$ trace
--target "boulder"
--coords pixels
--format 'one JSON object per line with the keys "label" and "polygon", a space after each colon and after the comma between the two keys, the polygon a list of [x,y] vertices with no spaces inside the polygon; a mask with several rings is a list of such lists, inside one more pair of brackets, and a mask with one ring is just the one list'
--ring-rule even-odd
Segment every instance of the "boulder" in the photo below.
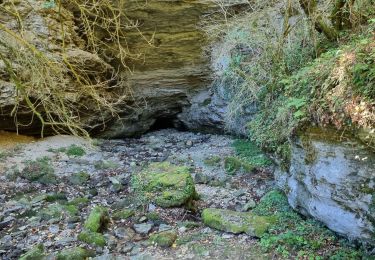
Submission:
{"label": "boulder", "polygon": [[192,201],[193,200],[198,198],[195,188],[194,182],[188,168],[184,166],[174,166],[167,162],[162,163],[154,163],[135,176],[132,181],[134,191],[138,193],[140,198],[142,197],[145,200],[153,202],[162,207],[175,207],[185,205],[189,206]]}
{"label": "boulder", "polygon": [[236,234],[245,233],[251,236],[257,237],[261,237],[267,230],[270,226],[276,222],[276,218],[272,217],[262,216],[258,216],[254,214],[246,212],[238,212],[224,209],[208,208],[203,210],[202,214],[202,218],[205,225],[215,229]]}
{"label": "boulder", "polygon": [[290,205],[296,210],[303,214],[312,216],[325,224],[332,230],[351,239],[355,239],[375,245],[375,153],[365,144],[353,136],[331,129],[309,128],[293,142],[291,156],[291,164],[288,171],[277,170],[276,177],[279,186],[286,192]]}

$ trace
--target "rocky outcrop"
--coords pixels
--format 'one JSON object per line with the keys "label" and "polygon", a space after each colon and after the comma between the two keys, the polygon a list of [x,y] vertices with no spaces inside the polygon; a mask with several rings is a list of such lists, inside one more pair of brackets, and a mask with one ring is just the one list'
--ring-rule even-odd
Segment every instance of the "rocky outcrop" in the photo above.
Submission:
{"label": "rocky outcrop", "polygon": [[375,154],[366,146],[353,137],[344,135],[340,132],[330,129],[310,128],[293,143],[290,170],[286,172],[280,170],[276,172],[276,178],[280,187],[286,192],[290,204],[293,208],[306,215],[310,215],[319,220],[333,230],[352,239],[357,239],[375,245]]}
{"label": "rocky outcrop", "polygon": [[[211,82],[210,58],[202,51],[208,43],[200,24],[203,17],[215,12],[219,7],[215,1],[208,0],[186,1],[144,1],[126,0],[120,8],[126,10],[127,22],[131,21],[138,25],[137,29],[126,29],[126,38],[120,43],[131,53],[139,54],[138,57],[130,56],[127,60],[128,71],[119,65],[118,53],[112,53],[115,48],[111,48],[112,43],[107,42],[108,49],[97,55],[89,52],[85,45],[84,37],[79,30],[79,22],[75,16],[77,11],[70,7],[62,8],[63,15],[59,16],[56,5],[47,6],[40,1],[33,1],[34,8],[17,1],[13,7],[18,11],[24,25],[27,29],[32,43],[47,56],[61,59],[62,50],[59,43],[62,39],[59,30],[62,22],[66,29],[64,41],[67,50],[66,59],[73,66],[78,67],[87,73],[88,78],[97,78],[98,82],[104,83],[103,88],[104,93],[99,93],[114,98],[122,91],[117,89],[115,96],[105,90],[113,88],[112,78],[115,70],[119,72],[126,81],[115,83],[131,94],[116,105],[116,114],[109,112],[95,110],[95,100],[84,95],[76,96],[74,78],[67,71],[67,97],[71,103],[76,105],[82,119],[89,130],[104,137],[118,137],[139,135],[150,129],[155,123],[161,120],[169,121],[177,126],[184,125],[197,129],[201,126],[190,116],[176,116],[182,112],[187,111],[200,92],[208,89]],[[41,128],[36,119],[30,123],[33,113],[22,103],[15,114],[11,112],[17,104],[15,97],[15,88],[7,72],[4,64],[0,62],[0,129],[15,130],[14,116],[17,116],[19,131],[30,134],[37,134]],[[245,1],[241,0],[226,1],[226,10],[242,11]],[[17,31],[17,25],[8,13],[1,14],[5,27]],[[203,122],[203,128],[218,123],[217,118],[207,118],[208,123]],[[105,41],[106,34],[95,36]],[[31,98],[38,99],[38,95],[30,92]],[[8,0],[1,5],[11,5]],[[13,66],[20,67],[20,63]],[[191,118],[194,122],[190,123]]]}

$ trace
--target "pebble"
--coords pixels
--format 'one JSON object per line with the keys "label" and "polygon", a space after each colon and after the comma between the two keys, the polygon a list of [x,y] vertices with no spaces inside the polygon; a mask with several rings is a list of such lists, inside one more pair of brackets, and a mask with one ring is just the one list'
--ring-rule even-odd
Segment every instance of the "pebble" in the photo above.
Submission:
{"label": "pebble", "polygon": [[173,229],[173,227],[165,224],[160,224],[159,227],[159,232],[161,232]]}
{"label": "pebble", "polygon": [[53,234],[54,234],[58,233],[60,229],[58,225],[51,225],[49,228],[49,232]]}
{"label": "pebble", "polygon": [[153,224],[147,223],[144,223],[140,224],[134,224],[134,228],[137,233],[142,234],[148,234],[151,230],[153,226]]}

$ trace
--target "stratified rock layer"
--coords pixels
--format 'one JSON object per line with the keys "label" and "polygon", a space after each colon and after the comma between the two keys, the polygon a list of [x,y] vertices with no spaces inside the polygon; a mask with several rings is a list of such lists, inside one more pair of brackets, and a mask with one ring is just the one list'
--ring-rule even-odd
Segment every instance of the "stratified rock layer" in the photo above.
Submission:
{"label": "stratified rock layer", "polygon": [[[92,133],[108,137],[118,137],[140,135],[148,130],[159,121],[167,121],[176,126],[184,124],[189,127],[197,129],[201,126],[189,122],[196,112],[188,109],[194,101],[193,97],[210,87],[212,74],[210,68],[210,58],[203,52],[208,43],[200,24],[203,16],[207,16],[221,8],[212,0],[199,0],[191,1],[171,0],[145,1],[125,0],[120,8],[126,11],[127,19],[139,25],[136,30],[127,29],[126,38],[121,43],[131,54],[139,54],[139,57],[130,56],[126,63],[130,71],[119,65],[118,53],[112,53],[111,43],[107,43],[108,51],[103,45],[103,55],[99,56],[88,52],[78,28],[79,19],[73,10],[63,8],[64,16],[63,23],[67,29],[64,41],[68,50],[66,54],[68,61],[74,65],[92,73],[92,77],[98,78],[100,82],[108,82],[104,87],[110,87],[114,71],[118,71],[126,80],[120,86],[128,93],[130,88],[131,95],[116,104],[117,115],[104,111],[95,111],[92,101],[83,95],[78,96],[74,93],[75,83],[73,79],[67,79],[67,85],[71,86],[66,96],[69,101],[77,104],[80,117]],[[57,39],[60,25],[57,7],[52,7],[47,10],[40,2],[33,0],[34,10],[18,1],[16,7],[36,47],[45,54],[58,59],[62,51],[58,43],[62,39]],[[11,113],[17,103],[14,85],[7,74],[4,64],[0,63],[0,129],[12,131],[17,129],[13,116],[17,116],[20,131],[27,134],[40,134],[40,125],[36,119],[31,122],[32,112],[22,103],[15,115]],[[222,124],[221,115],[201,120],[203,126],[218,128],[217,122]],[[240,11],[244,4],[242,0],[234,0],[225,2],[227,10]],[[6,13],[1,14],[7,28],[17,31],[13,18]],[[96,37],[106,40],[106,35],[98,32]],[[190,116],[177,115],[188,111]],[[123,92],[116,88],[116,95]],[[3,4],[10,4],[8,0]],[[29,93],[33,99],[33,93]]]}
{"label": "stratified rock layer", "polygon": [[336,130],[311,128],[306,132],[293,144],[292,151],[291,166],[289,172],[277,171],[276,178],[280,186],[287,193],[289,202],[293,208],[306,215],[310,215],[321,221],[331,229],[350,238],[358,239],[375,245],[375,154],[364,145],[352,137],[343,136],[341,132],[334,131]]}

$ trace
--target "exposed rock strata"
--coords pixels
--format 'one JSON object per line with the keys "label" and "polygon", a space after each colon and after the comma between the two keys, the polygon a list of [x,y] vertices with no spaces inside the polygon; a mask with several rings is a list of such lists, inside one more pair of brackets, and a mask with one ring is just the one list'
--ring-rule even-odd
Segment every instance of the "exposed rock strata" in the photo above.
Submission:
{"label": "exposed rock strata", "polygon": [[306,215],[310,215],[326,224],[329,228],[352,239],[358,239],[375,245],[375,154],[353,137],[347,137],[334,130],[310,129],[293,144],[292,151],[291,166],[289,172],[277,171],[276,178],[280,186],[287,193],[289,202],[293,208]]}

